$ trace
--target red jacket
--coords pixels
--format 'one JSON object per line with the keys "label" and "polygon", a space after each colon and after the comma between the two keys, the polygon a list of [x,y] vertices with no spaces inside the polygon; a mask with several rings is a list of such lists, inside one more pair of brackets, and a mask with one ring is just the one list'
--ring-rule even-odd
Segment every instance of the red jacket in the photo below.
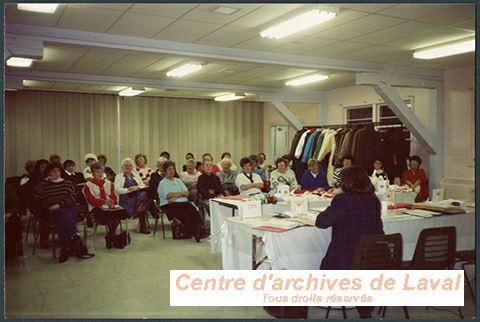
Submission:
{"label": "red jacket", "polygon": [[415,200],[416,202],[423,201],[428,198],[429,194],[428,187],[428,179],[426,174],[424,170],[422,169],[417,169],[414,174],[411,168],[410,170],[403,171],[402,180],[403,182],[408,181],[412,183],[413,184],[418,180],[420,180],[420,191],[417,196]]}
{"label": "red jacket", "polygon": [[106,203],[107,197],[111,200],[111,204],[118,205],[118,199],[110,181],[101,179],[99,180],[94,178],[86,183],[83,191],[84,191],[85,196],[89,205],[89,208],[93,208],[101,206]]}

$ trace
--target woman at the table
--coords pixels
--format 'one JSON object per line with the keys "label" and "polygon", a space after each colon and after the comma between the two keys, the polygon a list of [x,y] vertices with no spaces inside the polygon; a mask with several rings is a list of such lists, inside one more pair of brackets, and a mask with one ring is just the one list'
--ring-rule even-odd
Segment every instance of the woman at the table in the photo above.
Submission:
{"label": "woman at the table", "polygon": [[410,169],[405,171],[402,176],[402,181],[407,185],[415,192],[417,193],[415,200],[417,202],[425,201],[428,197],[429,193],[428,188],[428,180],[426,172],[422,169],[420,169],[420,165],[422,164],[422,160],[419,156],[415,155],[409,158]]}
{"label": "woman at the table", "polygon": [[[320,268],[322,270],[347,270],[351,269],[354,256],[361,234],[384,234],[383,225],[381,218],[381,204],[375,194],[375,189],[371,182],[369,177],[364,169],[358,166],[352,166],[344,169],[341,174],[340,186],[343,192],[334,197],[330,206],[323,212],[318,215],[316,219],[316,226],[323,229],[332,227],[332,238],[326,254],[322,261]],[[363,309],[357,306],[357,309],[361,315],[366,317],[370,315],[370,309]]]}
{"label": "woman at the table", "polygon": [[250,195],[254,194],[261,193],[261,189],[263,188],[264,184],[261,178],[258,174],[252,172],[252,163],[250,159],[245,157],[240,160],[240,165],[242,169],[242,172],[238,174],[236,178],[235,183],[239,190],[241,195]]}

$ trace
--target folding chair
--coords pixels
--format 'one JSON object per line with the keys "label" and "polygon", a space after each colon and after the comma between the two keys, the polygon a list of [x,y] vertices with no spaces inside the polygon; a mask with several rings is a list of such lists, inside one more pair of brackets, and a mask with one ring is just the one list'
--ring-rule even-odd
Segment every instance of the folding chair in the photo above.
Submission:
{"label": "folding chair", "polygon": [[162,228],[163,239],[165,239],[165,227],[163,217],[164,213],[160,207],[159,203],[157,200],[153,200],[154,206],[157,212],[158,212],[158,216],[154,216],[155,222],[155,223],[153,235],[154,238],[157,230],[157,228],[159,219],[160,219]]}

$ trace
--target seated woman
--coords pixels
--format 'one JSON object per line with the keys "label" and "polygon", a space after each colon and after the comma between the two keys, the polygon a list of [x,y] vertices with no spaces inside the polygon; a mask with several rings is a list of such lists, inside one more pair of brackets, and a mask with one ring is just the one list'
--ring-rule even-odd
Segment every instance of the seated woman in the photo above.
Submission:
{"label": "seated woman", "polygon": [[252,163],[249,158],[245,157],[240,160],[240,165],[243,171],[236,176],[235,184],[239,190],[239,193],[243,195],[250,195],[260,193],[264,185],[263,181],[259,175],[252,172]]}
{"label": "seated woman", "polygon": [[151,233],[146,224],[146,210],[148,206],[148,197],[147,192],[142,188],[145,188],[145,184],[138,174],[134,173],[134,161],[130,158],[125,158],[121,163],[122,173],[117,174],[114,181],[115,191],[120,197],[119,199],[119,203],[128,213],[130,218],[137,216],[139,219],[139,232],[145,234]]}
{"label": "seated woman", "polygon": [[198,197],[197,184],[199,178],[201,174],[196,170],[196,164],[194,160],[193,159],[189,159],[186,163],[186,171],[182,172],[180,175],[180,179],[186,186],[190,194],[186,197],[191,201],[197,201]]}
{"label": "seated woman", "polygon": [[[320,270],[347,270],[351,269],[353,260],[360,238],[361,234],[384,234],[383,225],[381,218],[381,206],[379,201],[374,192],[375,190],[365,170],[358,166],[352,166],[343,170],[341,176],[341,182],[340,186],[343,192],[334,197],[330,206],[323,212],[318,215],[316,219],[316,226],[323,229],[332,227],[332,238],[325,256],[321,263]],[[356,307],[362,317],[370,315],[370,308],[362,307]]]}
{"label": "seated woman", "polygon": [[289,186],[289,190],[292,191],[296,190],[298,188],[298,184],[295,175],[292,171],[288,172],[288,161],[284,159],[280,158],[277,159],[275,164],[277,169],[272,172],[270,176],[270,187],[272,193],[277,193],[279,185],[283,184]]}
{"label": "seated woman", "polygon": [[319,164],[317,160],[312,158],[308,162],[308,169],[302,177],[301,184],[301,189],[306,190],[321,191],[325,191],[329,190],[329,186],[325,175],[322,170],[320,170]]}
{"label": "seated woman", "polygon": [[188,190],[187,188],[180,179],[174,177],[175,173],[175,163],[171,161],[166,161],[164,164],[164,170],[166,174],[165,178],[160,183],[157,190],[160,200],[160,206],[170,221],[174,220],[178,224],[183,223],[185,228],[185,232],[187,235],[194,236],[197,242],[206,237],[203,230],[203,222],[196,208],[190,203],[186,197],[188,196]]}
{"label": "seated woman", "polygon": [[199,201],[202,218],[204,218],[204,211],[206,208],[209,212],[209,199],[219,197],[225,196],[224,190],[219,178],[214,174],[212,172],[213,163],[209,161],[205,161],[203,164],[204,173],[199,176],[197,188],[198,188]]}
{"label": "seated woman", "polygon": [[415,200],[415,202],[420,202],[424,201],[428,198],[429,194],[428,187],[428,180],[426,172],[422,169],[420,167],[422,160],[419,156],[415,155],[409,158],[410,169],[403,172],[402,177],[403,183],[408,185],[413,191],[417,193]]}
{"label": "seated woman", "polygon": [[67,181],[70,181],[74,185],[76,193],[76,208],[78,214],[87,214],[89,211],[85,199],[82,194],[82,190],[84,186],[86,181],[83,176],[83,174],[79,172],[75,172],[75,162],[72,160],[66,160],[63,164],[62,178]]}
{"label": "seated woman", "polygon": [[98,162],[91,165],[91,171],[94,177],[90,181],[86,183],[83,191],[87,200],[89,210],[93,215],[96,221],[101,224],[105,225],[107,232],[105,237],[106,243],[106,248],[110,249],[114,246],[117,248],[123,248],[123,243],[114,243],[116,234],[115,235],[116,228],[122,219],[128,218],[128,213],[122,208],[118,206],[118,200],[113,185],[109,180],[103,179],[104,175],[104,170],[103,165]]}
{"label": "seated woman", "polygon": [[78,233],[76,225],[76,220],[77,214],[75,208],[75,189],[72,183],[61,178],[62,165],[58,163],[50,163],[47,167],[46,172],[49,176],[34,188],[34,194],[36,198],[42,202],[42,208],[48,212],[48,216],[53,222],[55,230],[59,237],[61,244],[61,251],[59,259],[60,263],[65,262],[72,254],[82,258],[88,258],[87,253]]}
{"label": "seated woman", "polygon": [[153,170],[147,166],[147,158],[145,154],[137,154],[135,156],[136,172],[142,180],[146,186],[148,186],[151,174]]}
{"label": "seated woman", "polygon": [[115,178],[116,173],[110,167],[106,166],[107,160],[107,159],[106,155],[102,154],[100,154],[97,156],[98,162],[100,162],[104,168],[105,176],[106,174],[107,179],[113,183]]}
{"label": "seated woman", "polygon": [[341,183],[340,184],[341,174],[342,170],[352,166],[354,161],[352,156],[350,155],[345,155],[340,161],[342,165],[342,167],[338,167],[334,169],[333,178],[333,186],[336,188],[340,187]]}
{"label": "seated woman", "polygon": [[379,179],[381,177],[383,177],[384,180],[388,180],[388,174],[384,171],[383,166],[383,162],[379,159],[375,159],[373,165],[374,169],[372,175],[372,177],[375,177]]}
{"label": "seated woman", "polygon": [[237,172],[237,167],[234,163],[233,165],[232,158],[230,152],[225,152],[223,153],[222,154],[220,160],[217,164],[217,167],[220,169],[222,169],[222,163],[223,159],[229,159],[231,164],[230,170],[235,173]]}
{"label": "seated woman", "polygon": [[224,158],[221,162],[221,171],[216,174],[220,180],[220,182],[224,190],[226,196],[238,195],[239,191],[235,184],[235,180],[236,176],[234,172],[231,169],[232,163],[230,159],[228,158]]}
{"label": "seated woman", "polygon": [[[209,153],[205,153],[202,157],[202,164],[196,169],[201,173],[203,173],[203,168],[202,166],[203,162],[208,161],[212,162],[213,164],[213,158],[211,154]],[[219,167],[217,167],[214,163],[212,167],[212,172],[215,174],[219,172],[220,171]]]}
{"label": "seated woman", "polygon": [[[186,152],[185,158],[187,162],[190,160],[195,160],[193,153],[189,152],[187,154]],[[182,166],[182,170],[183,172],[187,171],[187,164],[186,164]],[[200,162],[196,161],[195,164],[195,169],[197,169],[201,164]]]}

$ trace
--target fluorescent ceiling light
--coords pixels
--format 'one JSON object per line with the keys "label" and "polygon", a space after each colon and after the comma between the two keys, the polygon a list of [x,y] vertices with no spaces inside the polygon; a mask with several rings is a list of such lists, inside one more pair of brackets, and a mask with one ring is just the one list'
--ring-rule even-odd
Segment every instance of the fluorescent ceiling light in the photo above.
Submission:
{"label": "fluorescent ceiling light", "polygon": [[169,71],[168,71],[166,75],[170,77],[182,77],[189,74],[196,72],[203,68],[204,67],[200,64],[196,64],[188,63]]}
{"label": "fluorescent ceiling light", "polygon": [[10,57],[6,62],[7,66],[16,67],[25,67],[23,68],[29,67],[32,65],[33,61],[34,60],[30,58],[14,57]]}
{"label": "fluorescent ceiling light", "polygon": [[261,37],[268,38],[279,39],[314,26],[319,24],[330,20],[336,17],[336,12],[325,11],[317,9],[315,9],[307,12],[263,31],[260,33]]}
{"label": "fluorescent ceiling light", "polygon": [[145,92],[145,89],[143,88],[139,88],[132,87],[125,89],[119,92],[119,95],[122,96],[135,96]]}
{"label": "fluorescent ceiling light", "polygon": [[414,52],[413,57],[419,59],[432,59],[454,55],[475,51],[475,39],[469,39],[467,40],[463,40],[458,42],[446,44],[446,45],[437,46],[426,49],[419,50]]}
{"label": "fluorescent ceiling light", "polygon": [[221,6],[217,8],[213,11],[213,12],[221,14],[230,15],[238,11],[240,9],[229,7]]}
{"label": "fluorescent ceiling light", "polygon": [[214,101],[221,101],[219,102],[238,100],[246,97],[244,93],[231,93],[229,94],[215,97]]}
{"label": "fluorescent ceiling light", "polygon": [[50,13],[50,14],[55,12],[59,4],[57,3],[20,3],[18,4],[17,5],[17,9],[21,10],[37,12],[44,13]]}
{"label": "fluorescent ceiling light", "polygon": [[302,77],[287,81],[285,84],[288,86],[299,86],[319,81],[328,79],[329,77],[330,76],[319,74],[313,74],[303,77]]}

